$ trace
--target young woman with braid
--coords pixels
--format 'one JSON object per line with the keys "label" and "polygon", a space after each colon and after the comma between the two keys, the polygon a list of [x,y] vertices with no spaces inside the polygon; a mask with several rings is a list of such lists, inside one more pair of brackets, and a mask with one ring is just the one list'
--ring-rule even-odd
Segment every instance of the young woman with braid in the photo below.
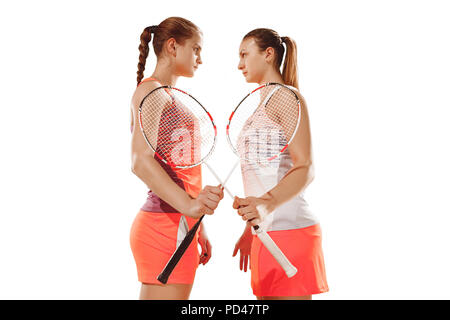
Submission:
{"label": "young woman with braid", "polygon": [[[246,271],[250,256],[251,284],[254,294],[259,299],[311,299],[311,295],[328,291],[321,242],[321,230],[318,219],[313,215],[303,197],[303,192],[313,179],[313,166],[309,118],[305,100],[298,90],[297,67],[297,53],[295,41],[288,37],[281,37],[274,30],[261,28],[249,32],[240,43],[238,69],[241,70],[247,82],[261,84],[275,82],[287,85],[297,92],[301,102],[301,120],[296,134],[286,150],[280,156],[276,163],[268,169],[260,170],[256,166],[242,167],[242,171],[246,198],[235,198],[233,207],[247,224],[244,232],[236,244],[233,256],[240,252],[240,269]],[[251,229],[254,224],[264,228],[298,271],[295,276],[288,278],[285,273]],[[255,180],[259,183],[249,183]],[[282,67],[283,56],[285,61]]]}
{"label": "young woman with braid", "polygon": [[[211,246],[202,223],[195,238],[174,270],[166,285],[159,284],[157,277],[188,230],[195,224],[197,219],[204,214],[213,214],[223,196],[223,192],[220,186],[207,186],[202,189],[201,166],[188,169],[174,169],[162,162],[147,145],[139,127],[138,114],[139,105],[145,96],[152,90],[162,85],[175,86],[178,77],[193,77],[195,71],[201,63],[202,33],[196,25],[185,19],[178,17],[172,17],[163,21],[158,25],[145,28],[140,38],[141,42],[139,48],[140,53],[137,76],[137,87],[132,98],[131,114],[132,146],[132,172],[146,184],[150,190],[146,201],[135,218],[130,233],[130,244],[137,268],[138,280],[142,283],[140,295],[140,299],[188,299],[191,291],[197,267],[200,263],[206,264],[211,256]],[[144,79],[143,75],[148,54],[150,41],[152,43],[157,62],[151,77]],[[199,257],[197,242],[201,245],[202,253]]]}

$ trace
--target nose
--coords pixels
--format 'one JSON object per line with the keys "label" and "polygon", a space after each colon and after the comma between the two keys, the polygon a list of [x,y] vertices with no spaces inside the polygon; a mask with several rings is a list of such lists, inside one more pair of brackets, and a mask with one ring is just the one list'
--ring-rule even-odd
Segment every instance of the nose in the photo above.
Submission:
{"label": "nose", "polygon": [[239,61],[238,66],[238,70],[242,70],[244,67],[244,63],[243,65],[242,61]]}

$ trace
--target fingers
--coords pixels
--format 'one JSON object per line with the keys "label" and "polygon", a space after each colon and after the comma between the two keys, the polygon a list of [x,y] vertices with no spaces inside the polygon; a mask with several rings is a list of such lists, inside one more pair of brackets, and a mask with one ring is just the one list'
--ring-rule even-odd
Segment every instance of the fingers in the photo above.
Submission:
{"label": "fingers", "polygon": [[210,210],[214,211],[217,207],[221,199],[223,199],[224,195],[220,185],[218,186],[205,186],[203,190],[202,190],[197,198],[203,205],[209,209],[207,214],[213,214]]}
{"label": "fingers", "polygon": [[204,252],[200,257],[199,262],[199,264],[205,265],[209,260],[210,257],[208,253]]}
{"label": "fingers", "polygon": [[245,214],[242,215],[242,220],[245,221],[249,221],[249,222],[253,220],[254,219],[258,218],[260,216],[257,213],[253,212]]}
{"label": "fingers", "polygon": [[245,256],[244,259],[244,272],[247,272],[248,262],[249,258],[248,260],[248,256]]}
{"label": "fingers", "polygon": [[213,214],[215,209],[217,208],[218,204],[217,202],[210,200],[204,195],[200,194],[196,200],[199,202],[200,207],[199,212],[200,210],[201,214],[206,214],[211,215]]}
{"label": "fingers", "polygon": [[233,204],[233,208],[236,209],[237,209],[242,206],[246,206],[250,204],[250,202],[249,200],[244,198],[240,198],[236,196],[235,196]]}
{"label": "fingers", "polygon": [[203,264],[204,265],[208,262],[211,257],[212,251],[211,244],[208,242],[210,241],[206,241],[202,243],[201,244],[202,251],[199,260],[199,264]]}
{"label": "fingers", "polygon": [[219,184],[218,186],[211,186],[209,185],[205,186],[203,190],[216,195],[221,199],[224,197],[223,187]]}
{"label": "fingers", "polygon": [[261,222],[261,217],[259,212],[255,205],[255,203],[252,197],[247,198],[243,198],[235,197],[233,204],[233,209],[238,209],[237,212],[242,218],[242,220],[247,221],[248,225],[254,226],[259,225]]}
{"label": "fingers", "polygon": [[248,262],[248,260],[249,256],[247,255],[242,255],[241,253],[240,260],[240,270],[246,272],[247,272]]}
{"label": "fingers", "polygon": [[219,185],[220,191],[220,195],[219,193],[220,199],[223,199],[224,195],[224,190],[223,192],[224,188],[222,185]]}
{"label": "fingers", "polygon": [[220,196],[214,193],[210,192],[209,192],[205,195],[207,195],[208,199],[214,201],[218,203],[221,199]]}
{"label": "fingers", "polygon": [[233,253],[233,258],[238,252],[239,251],[240,252],[239,267],[242,272],[243,269],[246,273],[248,268],[249,263],[251,246],[251,242],[246,241],[246,240],[241,237],[237,243],[236,244]]}
{"label": "fingers", "polygon": [[261,220],[257,218],[252,218],[254,219],[250,219],[247,221],[247,225],[248,224],[251,226],[255,226],[260,225],[261,221]]}
{"label": "fingers", "polygon": [[211,200],[208,198],[206,198],[207,196],[203,198],[200,198],[200,201],[209,209],[214,211],[217,208],[219,201],[215,201]]}
{"label": "fingers", "polygon": [[233,205],[232,205],[234,209],[238,209],[240,206],[240,201],[241,199],[236,196],[234,198]]}
{"label": "fingers", "polygon": [[248,207],[240,207],[242,208],[238,209],[238,213],[242,218],[242,220],[246,221],[250,221],[254,219],[259,219],[260,217],[260,215],[258,211],[255,207],[251,206],[246,206]]}
{"label": "fingers", "polygon": [[208,240],[206,244],[207,250],[206,254],[208,254],[204,257],[206,257],[204,263],[205,264],[209,261],[212,255],[212,249],[211,245],[209,241]]}
{"label": "fingers", "polygon": [[256,212],[256,207],[254,206],[249,205],[247,206],[242,206],[237,210],[238,214],[242,216],[242,215],[247,214],[254,212]]}
{"label": "fingers", "polygon": [[237,253],[239,249],[238,244],[236,244],[234,249],[232,257],[236,256]]}
{"label": "fingers", "polygon": [[260,224],[262,220],[258,212],[256,211],[251,211],[243,214],[241,214],[242,220],[247,222],[250,226],[255,226]]}
{"label": "fingers", "polygon": [[202,204],[200,210],[199,210],[202,215],[204,214],[211,215],[214,213],[214,210],[210,208],[204,204]]}
{"label": "fingers", "polygon": [[199,264],[205,265],[209,259],[207,258],[209,258],[207,253],[203,253],[200,257],[199,262]]}

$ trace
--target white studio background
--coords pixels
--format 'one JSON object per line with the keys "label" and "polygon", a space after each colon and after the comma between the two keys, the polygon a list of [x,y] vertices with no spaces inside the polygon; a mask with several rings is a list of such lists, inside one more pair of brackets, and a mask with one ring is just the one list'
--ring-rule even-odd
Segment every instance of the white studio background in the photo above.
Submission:
{"label": "white studio background", "polygon": [[[245,33],[257,27],[267,27],[296,39],[299,51],[300,88],[308,104],[311,119],[316,177],[305,196],[322,224],[325,260],[330,291],[313,299],[448,299],[450,259],[448,254],[450,207],[448,202],[450,153],[448,147],[450,108],[449,90],[450,54],[448,9],[446,1],[242,1],[230,2],[84,1],[17,1],[0,3],[0,86],[0,108],[0,299],[138,299],[140,286],[129,244],[129,231],[134,218],[146,197],[146,186],[130,172],[129,104],[135,86],[140,32],[147,26],[155,24],[170,16],[182,16],[195,22],[204,32],[203,64],[193,79],[180,79],[177,85],[196,96],[213,114],[220,132],[216,152],[209,162],[224,177],[236,159],[228,147],[224,132],[227,117],[242,96],[256,85],[246,83],[237,68],[239,43]],[[234,245],[245,226],[231,208],[231,200],[225,197],[213,217],[204,218],[214,255],[208,265],[199,267],[191,299],[254,299],[250,287],[250,274],[238,271],[238,257],[231,258]],[[243,194],[237,170],[228,187],[238,194]],[[145,77],[153,71],[155,58],[150,52]],[[216,184],[214,177],[204,168],[204,183]]]}

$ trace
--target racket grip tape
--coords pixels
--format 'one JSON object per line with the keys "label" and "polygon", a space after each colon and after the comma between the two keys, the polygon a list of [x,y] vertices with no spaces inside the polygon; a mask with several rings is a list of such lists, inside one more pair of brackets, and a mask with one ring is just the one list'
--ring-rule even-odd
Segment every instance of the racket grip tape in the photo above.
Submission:
{"label": "racket grip tape", "polygon": [[266,232],[260,229],[256,233],[258,237],[264,245],[280,265],[283,269],[288,277],[289,278],[293,277],[297,272],[297,268],[291,264],[291,263]]}
{"label": "racket grip tape", "polygon": [[204,216],[204,214],[193,227],[188,232],[183,240],[177,248],[163,270],[157,278],[161,283],[166,284],[171,274],[181,258],[191,243],[202,220]]}

